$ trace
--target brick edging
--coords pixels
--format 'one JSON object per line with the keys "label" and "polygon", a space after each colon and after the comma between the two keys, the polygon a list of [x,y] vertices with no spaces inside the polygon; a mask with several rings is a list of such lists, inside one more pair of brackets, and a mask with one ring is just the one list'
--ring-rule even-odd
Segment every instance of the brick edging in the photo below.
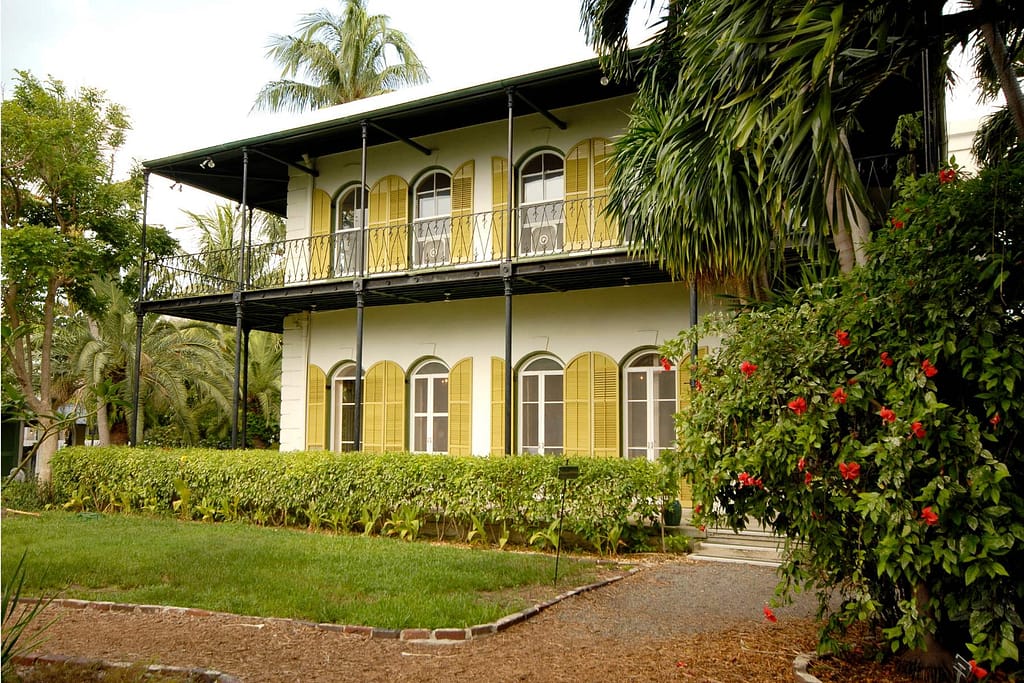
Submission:
{"label": "brick edging", "polygon": [[[90,609],[98,611],[143,614],[173,614],[196,617],[206,617],[213,616],[248,619],[258,623],[276,623],[289,624],[383,640],[453,642],[466,641],[501,632],[536,615],[566,599],[615,583],[640,571],[640,567],[633,567],[621,574],[564,592],[546,601],[525,608],[517,612],[501,617],[497,621],[463,628],[446,628],[426,629],[422,628],[388,629],[359,625],[345,625],[315,622],[276,617],[258,617],[184,607],[92,601],[76,599],[55,599],[43,602],[67,609]],[[219,683],[234,683],[235,679],[229,677],[202,679]],[[36,599],[20,599],[19,603],[34,604],[41,602]],[[70,659],[57,657],[56,661],[70,661]],[[40,657],[36,661],[49,661],[48,658]]]}

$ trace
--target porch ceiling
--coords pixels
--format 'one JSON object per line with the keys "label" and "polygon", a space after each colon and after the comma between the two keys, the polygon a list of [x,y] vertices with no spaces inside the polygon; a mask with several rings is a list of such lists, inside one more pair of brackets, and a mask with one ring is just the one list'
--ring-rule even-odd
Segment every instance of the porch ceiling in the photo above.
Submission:
{"label": "porch ceiling", "polygon": [[[555,261],[531,262],[513,265],[513,295],[521,295],[649,284],[670,281],[670,276],[657,266],[622,254],[596,255]],[[493,265],[474,269],[376,277],[363,280],[365,307],[417,303],[428,303],[504,296],[504,282],[500,267]],[[285,316],[306,311],[329,311],[356,308],[356,289],[353,280],[340,280],[313,284],[243,292],[241,298],[245,323],[253,329],[281,333]],[[235,294],[217,295],[143,302],[143,311],[233,326],[236,322]]]}
{"label": "porch ceiling", "polygon": [[[238,203],[242,203],[243,148],[260,152],[248,155],[248,184],[246,199],[251,206],[284,216],[287,209],[288,166],[284,162],[302,164],[303,154],[313,158],[361,148],[361,123],[366,120],[391,133],[414,141],[422,136],[507,119],[507,88],[512,87],[531,104],[548,111],[623,95],[636,91],[631,83],[602,83],[602,73],[596,59],[485,84],[324,122],[144,162],[143,167],[163,177],[204,190]],[[394,138],[372,126],[369,131],[368,146],[393,142]],[[518,98],[513,109],[517,116],[535,111]],[[213,160],[213,166],[202,165],[205,159]]]}

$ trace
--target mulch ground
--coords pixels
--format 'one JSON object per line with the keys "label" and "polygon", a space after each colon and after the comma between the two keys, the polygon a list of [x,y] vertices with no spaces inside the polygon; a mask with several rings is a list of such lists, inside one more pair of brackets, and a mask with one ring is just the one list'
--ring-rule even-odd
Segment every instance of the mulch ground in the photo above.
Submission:
{"label": "mulch ground", "polygon": [[[222,615],[198,616],[178,613],[148,614],[50,607],[48,611],[56,619],[38,652],[97,659],[218,670],[244,681],[274,682],[281,681],[689,681],[755,683],[793,680],[792,665],[797,654],[813,652],[817,629],[813,618],[814,600],[806,595],[791,606],[774,609],[779,622],[768,623],[762,611],[777,581],[773,571],[767,568],[676,560],[650,564],[634,575],[600,589],[572,597],[500,633],[464,642],[443,644],[382,639],[323,630],[299,623]],[[892,667],[859,661],[824,660],[814,665],[813,673],[827,683],[912,680]]]}

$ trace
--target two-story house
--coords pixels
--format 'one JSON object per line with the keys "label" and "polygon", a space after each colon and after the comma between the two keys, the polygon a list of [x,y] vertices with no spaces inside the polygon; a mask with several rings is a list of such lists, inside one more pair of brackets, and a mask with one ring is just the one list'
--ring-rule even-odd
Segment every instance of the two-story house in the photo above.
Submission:
{"label": "two-story house", "polygon": [[505,453],[579,454],[650,459],[674,443],[673,415],[689,398],[688,370],[661,360],[657,347],[716,305],[715,292],[673,280],[660,267],[630,253],[630,226],[617,224],[604,213],[610,176],[610,144],[626,127],[634,88],[605,79],[595,59],[562,67],[418,99],[386,96],[318,112],[318,123],[145,163],[147,171],[210,191],[245,206],[287,217],[287,240],[279,244],[239,244],[228,257],[242,277],[217,277],[194,267],[197,259],[178,257],[150,262],[141,311],[236,325],[241,348],[250,329],[283,334],[281,449],[400,451],[478,455]]}

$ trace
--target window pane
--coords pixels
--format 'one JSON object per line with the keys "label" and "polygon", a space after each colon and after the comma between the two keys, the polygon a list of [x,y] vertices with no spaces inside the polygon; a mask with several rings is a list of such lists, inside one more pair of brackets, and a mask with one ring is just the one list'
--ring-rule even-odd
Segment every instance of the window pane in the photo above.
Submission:
{"label": "window pane", "polygon": [[560,370],[562,369],[558,362],[550,358],[538,358],[529,364],[526,369],[528,371],[555,370]]}
{"label": "window pane", "polygon": [[544,437],[545,451],[548,452],[551,447],[561,447],[563,444],[563,408],[561,404],[552,404],[548,403],[545,407],[544,418]]}
{"label": "window pane", "polygon": [[542,177],[535,177],[531,178],[524,178],[523,185],[523,190],[522,203],[536,203],[544,200],[544,183]]}
{"label": "window pane", "polygon": [[677,379],[676,370],[670,371],[657,371],[655,374],[657,388],[656,395],[658,399],[666,399],[674,401],[676,398],[676,387]]}
{"label": "window pane", "polygon": [[433,429],[432,440],[433,452],[447,452],[448,448],[448,418],[444,416],[439,417],[435,417],[433,421]]}
{"label": "window pane", "polygon": [[446,374],[448,371],[447,367],[441,363],[436,361],[432,361],[425,364],[418,370],[416,374]]}
{"label": "window pane", "polygon": [[427,450],[426,440],[427,418],[425,417],[416,417],[414,421],[414,441],[413,450],[422,452]]}
{"label": "window pane", "polygon": [[564,194],[564,184],[561,171],[552,176],[548,176],[545,181],[544,195],[544,199],[549,201],[563,198]]}
{"label": "window pane", "polygon": [[549,403],[562,401],[563,395],[563,378],[561,374],[549,375],[544,376],[544,388],[545,402]]}
{"label": "window pane", "polygon": [[657,447],[664,448],[671,446],[676,439],[674,424],[674,405],[668,402],[660,402],[658,412],[658,436]]}
{"label": "window pane", "polygon": [[349,450],[354,443],[354,425],[355,409],[354,405],[346,405],[341,407],[341,438],[342,450]]}
{"label": "window pane", "polygon": [[627,396],[628,400],[647,400],[648,391],[647,386],[647,373],[642,371],[640,372],[627,372]]}
{"label": "window pane", "polygon": [[417,413],[422,413],[427,411],[427,379],[418,377],[414,379],[414,411]]}
{"label": "window pane", "polygon": [[657,354],[651,353],[640,355],[630,363],[630,367],[655,367],[660,366],[660,358]]}
{"label": "window pane", "polygon": [[447,378],[434,378],[433,408],[433,412],[438,413],[448,413],[448,393],[449,384]]}
{"label": "window pane", "polygon": [[647,429],[647,405],[644,403],[630,403],[627,409],[628,431],[629,432],[628,443],[629,447],[646,448],[648,440]]}
{"label": "window pane", "polygon": [[522,421],[523,443],[524,448],[531,447],[535,448],[539,444],[538,431],[538,416],[539,406],[536,404],[528,404],[523,406],[522,413]]}
{"label": "window pane", "polygon": [[353,404],[355,400],[355,381],[347,379],[341,382],[341,401],[345,404]]}
{"label": "window pane", "polygon": [[526,375],[522,377],[522,384],[521,389],[523,402],[527,402],[534,403],[538,401],[538,395],[539,377],[535,375]]}

